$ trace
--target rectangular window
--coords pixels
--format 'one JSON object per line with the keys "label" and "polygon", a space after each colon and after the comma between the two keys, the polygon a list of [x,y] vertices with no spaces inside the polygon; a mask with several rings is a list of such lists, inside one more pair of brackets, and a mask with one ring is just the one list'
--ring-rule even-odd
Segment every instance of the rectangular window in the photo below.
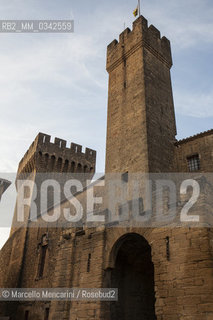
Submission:
{"label": "rectangular window", "polygon": [[200,170],[200,159],[198,154],[194,155],[193,155],[189,157],[187,157],[188,168],[190,172],[196,171]]}

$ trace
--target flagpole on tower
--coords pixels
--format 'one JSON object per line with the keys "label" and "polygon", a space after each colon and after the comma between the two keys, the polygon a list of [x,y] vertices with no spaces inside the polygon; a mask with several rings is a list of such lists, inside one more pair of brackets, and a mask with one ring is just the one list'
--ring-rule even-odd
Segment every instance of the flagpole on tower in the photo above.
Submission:
{"label": "flagpole on tower", "polygon": [[141,15],[141,10],[140,6],[141,8],[140,4],[140,0],[138,0],[138,4],[136,9],[133,11],[133,15],[136,17]]}

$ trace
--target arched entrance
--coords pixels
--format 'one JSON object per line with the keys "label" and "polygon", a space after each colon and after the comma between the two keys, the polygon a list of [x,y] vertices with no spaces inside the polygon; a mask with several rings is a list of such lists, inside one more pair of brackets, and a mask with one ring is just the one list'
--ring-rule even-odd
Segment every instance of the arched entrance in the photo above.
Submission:
{"label": "arched entrance", "polygon": [[111,271],[111,288],[118,288],[119,297],[117,302],[112,302],[110,308],[110,320],[156,320],[155,311],[154,274],[154,266],[151,257],[151,248],[148,242],[140,235],[132,233],[133,234],[128,234],[120,238],[116,243],[113,249],[114,261],[114,267]]}

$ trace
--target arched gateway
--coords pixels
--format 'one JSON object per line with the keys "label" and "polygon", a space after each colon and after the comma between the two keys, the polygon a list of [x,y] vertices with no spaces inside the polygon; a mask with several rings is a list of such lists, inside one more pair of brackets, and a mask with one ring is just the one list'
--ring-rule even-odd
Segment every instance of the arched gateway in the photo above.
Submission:
{"label": "arched gateway", "polygon": [[155,311],[154,273],[154,267],[151,256],[151,248],[146,239],[138,234],[131,233],[123,236],[116,242],[112,250],[112,259],[114,262],[114,267],[111,271],[111,275],[110,284],[112,288],[118,288],[119,298],[117,302],[112,302],[110,308],[110,320],[116,320],[120,319],[125,320],[156,320]]}

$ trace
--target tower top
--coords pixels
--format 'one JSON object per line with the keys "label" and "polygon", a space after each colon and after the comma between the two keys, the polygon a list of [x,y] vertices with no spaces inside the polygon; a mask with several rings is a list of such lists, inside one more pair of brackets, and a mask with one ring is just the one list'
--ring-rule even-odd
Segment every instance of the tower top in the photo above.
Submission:
{"label": "tower top", "polygon": [[127,27],[119,36],[119,41],[115,40],[110,43],[107,48],[107,71],[109,72],[115,68],[125,58],[136,50],[142,45],[150,51],[160,59],[166,65],[171,68],[172,64],[172,60],[170,42],[164,35],[161,39],[160,31],[152,25],[148,26],[148,22],[143,16],[139,16],[133,23],[132,31]]}
{"label": "tower top", "polygon": [[[52,171],[57,170],[55,171],[59,172],[63,170],[64,165],[66,165],[68,171],[71,163],[82,168],[84,168],[90,172],[95,172],[96,156],[96,151],[88,148],[85,149],[85,152],[82,151],[82,146],[75,143],[71,143],[69,148],[67,145],[67,141],[59,138],[55,138],[53,143],[51,140],[51,136],[43,133],[39,133],[20,162],[18,170],[18,174],[25,172],[32,172],[33,170],[40,171],[50,171],[48,164],[51,159],[55,162],[55,165],[59,160],[60,164],[60,168],[52,165]],[[72,171],[75,170],[78,168],[72,168]],[[44,162],[46,164],[44,167]]]}
{"label": "tower top", "polygon": [[170,42],[166,37],[161,37],[160,31],[152,25],[148,26],[147,20],[142,15],[133,22],[132,31],[128,28],[123,31],[119,37],[119,41],[115,40],[108,45],[107,52],[107,70],[109,74],[108,120],[107,125],[106,173],[147,172],[168,172],[172,164],[176,131],[175,117],[172,92],[170,71],[172,64],[172,60]]}

